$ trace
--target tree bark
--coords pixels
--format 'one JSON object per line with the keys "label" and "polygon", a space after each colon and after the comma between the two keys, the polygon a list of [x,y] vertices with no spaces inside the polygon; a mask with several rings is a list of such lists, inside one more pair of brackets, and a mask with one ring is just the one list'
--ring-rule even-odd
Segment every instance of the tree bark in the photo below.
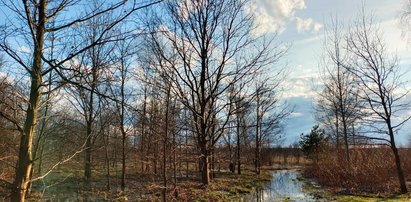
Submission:
{"label": "tree bark", "polygon": [[236,147],[237,151],[236,150],[237,154],[237,168],[238,174],[241,174],[241,158],[240,153],[241,155],[241,150],[240,146],[241,146],[240,138],[241,134],[240,129],[240,121],[241,123],[239,116],[237,119],[237,149]]}
{"label": "tree bark", "polygon": [[203,152],[206,154],[202,154],[200,160],[201,158],[201,170],[202,182],[204,185],[208,185],[210,182],[211,181],[210,177],[210,173],[209,156],[205,153],[207,152]]}
{"label": "tree bark", "polygon": [[106,174],[107,186],[107,190],[110,190],[111,189],[110,176],[110,167],[109,150],[109,134],[107,134],[107,138],[104,139],[105,145],[105,153],[106,169]]}
{"label": "tree bark", "polygon": [[400,190],[401,193],[406,193],[408,192],[406,184],[405,179],[404,173],[401,164],[401,162],[397,147],[396,147],[393,130],[392,131],[391,124],[389,123],[387,123],[390,128],[389,127],[389,132],[391,148],[395,158],[396,167],[398,179],[399,180]]}
{"label": "tree bark", "polygon": [[167,200],[167,171],[166,167],[167,161],[166,162],[167,156],[167,146],[169,127],[169,119],[170,101],[170,86],[167,90],[166,103],[165,122],[165,127],[163,143],[163,188],[162,192],[163,190],[162,196],[163,194],[163,202],[166,202]]}
{"label": "tree bark", "polygon": [[91,134],[91,123],[92,122],[88,121],[87,126],[86,139],[87,137],[86,142],[85,146],[86,146],[85,152],[85,156],[84,173],[85,179],[88,183],[91,177],[91,158],[92,152],[91,145],[92,147]]}
{"label": "tree bark", "polygon": [[260,173],[260,141],[261,141],[259,137],[260,135],[260,118],[261,120],[260,113],[259,109],[260,107],[259,93],[257,89],[256,102],[256,133],[255,146],[256,144],[255,153],[255,169],[257,174],[259,175]]}
{"label": "tree bark", "polygon": [[30,95],[26,113],[26,117],[22,134],[21,135],[17,166],[16,167],[16,174],[13,185],[11,196],[11,201],[15,202],[24,201],[28,185],[33,164],[32,150],[33,142],[33,138],[35,134],[39,104],[41,96],[42,74],[42,55],[44,40],[46,17],[46,0],[41,0],[39,4],[38,24],[36,26],[36,38],[34,42],[33,60],[32,67],[30,74],[31,78]]}

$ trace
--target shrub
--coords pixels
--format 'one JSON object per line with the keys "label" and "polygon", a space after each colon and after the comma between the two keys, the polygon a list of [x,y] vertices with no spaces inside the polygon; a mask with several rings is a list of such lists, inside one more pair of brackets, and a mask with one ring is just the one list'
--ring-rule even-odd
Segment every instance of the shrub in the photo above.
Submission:
{"label": "shrub", "polygon": [[[353,193],[365,192],[370,193],[393,193],[397,191],[399,186],[394,159],[389,147],[357,147],[350,149],[350,161],[348,164],[344,159],[342,152],[334,152],[329,149],[323,151],[318,154],[318,160],[314,162],[304,170],[304,174],[308,177],[312,177],[321,185],[338,189],[343,189],[344,192]],[[400,149],[400,153],[402,157],[402,161],[406,176],[411,170],[411,161],[409,152],[405,149]]]}

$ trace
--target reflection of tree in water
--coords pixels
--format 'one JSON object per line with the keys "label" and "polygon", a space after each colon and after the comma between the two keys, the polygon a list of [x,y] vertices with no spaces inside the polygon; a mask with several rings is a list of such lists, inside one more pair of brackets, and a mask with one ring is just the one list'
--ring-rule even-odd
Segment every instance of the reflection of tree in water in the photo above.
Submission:
{"label": "reflection of tree in water", "polygon": [[297,179],[299,173],[295,170],[291,170],[289,171],[281,171],[272,173],[273,177],[270,183],[266,187],[262,188],[258,188],[255,193],[251,197],[246,197],[244,201],[282,201],[285,199],[290,199],[294,201],[313,201],[314,197],[306,193],[304,193],[303,188],[304,182]]}

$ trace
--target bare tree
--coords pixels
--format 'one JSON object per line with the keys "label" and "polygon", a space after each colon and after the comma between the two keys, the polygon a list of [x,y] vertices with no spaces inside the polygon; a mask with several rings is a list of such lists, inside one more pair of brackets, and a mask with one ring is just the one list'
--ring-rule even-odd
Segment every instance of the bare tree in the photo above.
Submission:
{"label": "bare tree", "polygon": [[284,79],[283,75],[279,73],[279,76],[265,78],[261,76],[259,80],[255,84],[255,91],[253,97],[253,104],[255,111],[255,169],[257,174],[260,174],[261,162],[261,151],[264,144],[270,146],[270,141],[276,138],[278,140],[282,127],[281,122],[289,115],[290,111],[289,107],[280,99],[282,90],[280,85]]}
{"label": "bare tree", "polygon": [[345,153],[345,159],[349,164],[349,156],[350,134],[353,139],[355,134],[351,133],[357,129],[352,128],[361,117],[361,103],[358,97],[359,89],[358,90],[357,80],[351,72],[344,68],[347,65],[350,54],[344,49],[345,43],[343,27],[338,20],[334,20],[326,35],[324,46],[325,53],[321,65],[323,68],[323,83],[324,87],[317,97],[317,105],[316,109],[318,113],[318,119],[326,125],[332,127],[331,131],[335,134],[336,139],[337,151],[340,147],[340,138],[342,137]]}
{"label": "bare tree", "polygon": [[[79,54],[77,62],[72,62],[71,69],[82,73],[70,79],[73,83],[66,85],[66,92],[72,96],[68,100],[81,116],[84,122],[84,139],[86,140],[86,144],[84,164],[84,176],[87,182],[91,178],[93,145],[96,140],[100,135],[101,129],[98,128],[98,123],[97,119],[102,111],[104,95],[110,85],[107,81],[111,80],[111,67],[115,61],[110,57],[114,49],[114,44],[102,43],[92,47],[80,54]],[[94,41],[100,36],[101,32],[105,30],[105,26],[93,26],[79,34],[83,37],[83,41]],[[91,22],[96,24],[100,24],[104,22],[104,16],[100,16],[93,19]],[[108,32],[108,35],[112,36],[114,32]]]}
{"label": "bare tree", "polygon": [[132,74],[132,66],[131,66],[133,62],[132,57],[135,53],[135,40],[128,39],[126,40],[122,40],[116,43],[113,51],[116,57],[112,59],[116,62],[115,66],[114,77],[114,82],[110,83],[111,95],[116,98],[114,104],[117,110],[118,123],[121,131],[122,153],[121,185],[121,189],[124,191],[125,187],[126,171],[126,164],[127,142],[132,129],[132,127],[127,127],[132,125],[132,104],[131,106],[132,98],[132,90],[129,84]]}
{"label": "bare tree", "polygon": [[[234,105],[233,108],[235,109],[233,113],[236,116],[234,117],[232,129],[236,129],[235,136],[236,145],[235,150],[235,163],[237,166],[237,173],[241,175],[241,148],[242,142],[247,134],[248,125],[247,122],[247,114],[251,112],[252,96],[246,89],[249,89],[245,83],[240,83],[236,85],[231,87],[230,91],[230,102]],[[231,135],[225,135],[228,136],[227,140],[230,153],[230,161],[232,161],[231,156]]]}
{"label": "bare tree", "polygon": [[355,75],[360,83],[361,92],[361,97],[367,104],[367,109],[371,115],[365,120],[370,131],[375,134],[382,134],[383,137],[370,136],[369,138],[387,143],[391,149],[395,158],[395,162],[401,193],[407,193],[407,188],[395,139],[395,134],[405,122],[409,120],[411,117],[407,116],[399,121],[395,121],[395,118],[401,116],[401,113],[409,109],[409,105],[403,101],[409,90],[403,89],[405,83],[402,77],[404,75],[398,64],[398,60],[395,56],[391,58],[382,38],[382,33],[374,22],[372,17],[367,17],[363,11],[362,16],[356,21],[347,38],[347,49],[356,56],[350,61],[350,65],[346,68]]}
{"label": "bare tree", "polygon": [[229,0],[204,0],[200,1],[188,0],[181,1],[170,1],[163,7],[166,21],[156,23],[152,26],[156,33],[152,34],[153,48],[154,55],[162,58],[165,62],[165,66],[174,72],[175,78],[168,78],[173,84],[172,89],[185,107],[191,111],[194,122],[196,140],[199,148],[202,178],[202,182],[207,185],[210,181],[210,159],[214,146],[223,134],[233,110],[225,94],[230,87],[241,80],[250,77],[259,69],[277,60],[281,53],[276,49],[272,49],[271,40],[264,42],[264,38],[252,36],[251,33],[254,28],[252,24],[253,17],[244,12],[244,8],[248,5],[247,1]]}

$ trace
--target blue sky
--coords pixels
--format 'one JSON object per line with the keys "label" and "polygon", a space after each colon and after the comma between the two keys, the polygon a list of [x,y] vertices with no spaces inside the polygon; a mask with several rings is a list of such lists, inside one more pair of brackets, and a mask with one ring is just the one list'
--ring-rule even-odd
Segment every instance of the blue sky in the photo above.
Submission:
{"label": "blue sky", "polygon": [[[315,93],[313,89],[318,80],[318,75],[319,71],[318,62],[322,53],[322,47],[324,34],[324,30],[330,22],[330,16],[337,17],[339,21],[347,22],[351,21],[357,16],[364,3],[366,13],[372,13],[384,33],[385,40],[390,51],[396,52],[401,60],[401,65],[408,69],[411,63],[411,58],[410,45],[411,35],[401,36],[404,30],[400,28],[398,19],[405,4],[405,0],[370,0],[366,1],[354,0],[255,0],[254,8],[251,9],[257,17],[257,21],[263,27],[260,31],[263,33],[272,32],[279,32],[278,40],[285,42],[293,45],[284,59],[288,64],[291,73],[286,83],[287,92],[285,94],[289,104],[295,106],[294,112],[291,116],[285,123],[285,143],[288,144],[299,140],[299,134],[309,132],[312,127],[316,122],[313,116],[313,105],[312,100]],[[398,141],[400,145],[408,144],[407,136],[411,136],[411,124],[407,124],[398,135]]]}

